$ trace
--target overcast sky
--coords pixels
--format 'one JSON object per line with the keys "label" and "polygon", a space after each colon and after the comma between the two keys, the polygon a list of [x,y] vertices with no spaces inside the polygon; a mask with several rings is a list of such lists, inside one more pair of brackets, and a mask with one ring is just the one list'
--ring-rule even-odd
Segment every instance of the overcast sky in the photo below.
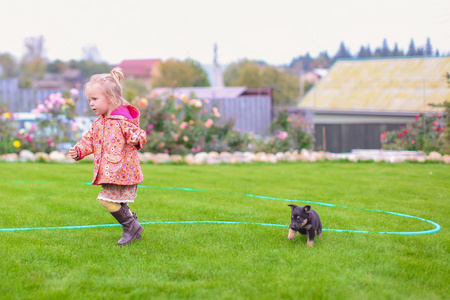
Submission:
{"label": "overcast sky", "polygon": [[262,60],[275,65],[289,64],[293,58],[308,52],[314,57],[325,50],[334,57],[342,40],[354,55],[362,46],[370,45],[373,52],[386,38],[391,51],[396,41],[400,49],[407,50],[412,37],[417,47],[424,46],[429,36],[434,49],[446,54],[450,54],[450,0],[379,0],[375,1],[353,0],[256,0],[130,0],[76,0],[72,1],[58,0],[2,0],[0,6],[0,53],[8,52],[19,58],[25,53],[24,38],[42,35],[45,40],[46,57],[51,60],[60,59],[64,61],[83,58],[83,47],[96,46],[104,60],[111,64],[118,63],[124,59],[159,58],[165,60],[169,58],[185,59],[190,58],[209,65],[213,59],[213,47],[217,42],[219,63],[227,64],[244,58]]}

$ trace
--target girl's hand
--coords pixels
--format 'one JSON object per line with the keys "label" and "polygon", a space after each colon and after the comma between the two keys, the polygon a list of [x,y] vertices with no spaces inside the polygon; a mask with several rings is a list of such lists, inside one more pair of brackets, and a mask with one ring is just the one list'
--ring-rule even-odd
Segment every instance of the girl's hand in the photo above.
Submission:
{"label": "girl's hand", "polygon": [[78,153],[76,149],[72,147],[72,148],[69,149],[69,153],[70,155],[73,159],[77,159],[78,157]]}
{"label": "girl's hand", "polygon": [[134,145],[138,145],[139,143],[139,136],[137,134],[133,134],[131,137],[131,143]]}

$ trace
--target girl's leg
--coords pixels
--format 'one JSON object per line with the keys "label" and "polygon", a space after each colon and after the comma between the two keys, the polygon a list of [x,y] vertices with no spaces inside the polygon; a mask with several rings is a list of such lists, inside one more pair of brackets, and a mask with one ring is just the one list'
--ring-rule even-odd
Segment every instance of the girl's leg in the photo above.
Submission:
{"label": "girl's leg", "polygon": [[114,212],[118,211],[121,207],[120,203],[111,202],[102,200],[101,199],[97,199],[101,205],[105,208],[110,212]]}
{"label": "girl's leg", "polygon": [[[114,212],[118,211],[121,207],[122,206],[121,203],[112,202],[106,201],[99,199],[97,199],[102,206],[106,208],[109,212]],[[134,216],[133,215],[133,214],[127,205],[128,211],[129,209],[130,215]]]}
{"label": "girl's leg", "polygon": [[137,217],[130,210],[126,203],[118,203],[106,201],[99,199],[97,199],[101,205],[107,209],[118,222],[122,225],[123,229],[123,234],[121,238],[118,243],[119,245],[123,245],[127,244],[131,242],[135,239],[142,239],[141,233],[145,229],[136,221]]}

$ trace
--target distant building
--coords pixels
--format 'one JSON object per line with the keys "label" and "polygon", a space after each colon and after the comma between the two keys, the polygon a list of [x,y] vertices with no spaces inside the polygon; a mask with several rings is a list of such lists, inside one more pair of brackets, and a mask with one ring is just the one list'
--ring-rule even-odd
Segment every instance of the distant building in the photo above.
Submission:
{"label": "distant building", "polygon": [[119,64],[115,67],[120,67],[123,71],[124,75],[126,79],[138,80],[150,87],[153,79],[160,74],[160,70],[161,60],[159,59],[140,59],[138,60],[124,60]]}
{"label": "distant building", "polygon": [[450,90],[445,76],[450,69],[450,57],[408,57],[404,58],[392,58],[357,60],[341,60],[336,62],[329,71],[305,96],[297,106],[310,120],[315,125],[315,148],[335,152],[345,152],[355,149],[377,149],[381,148],[380,134],[385,131],[396,129],[413,121],[415,116],[419,113],[432,113],[439,110],[428,104],[438,104],[450,99]]}
{"label": "distant building", "polygon": [[307,81],[313,84],[315,84],[323,77],[327,75],[328,71],[328,69],[314,69],[310,71],[301,75],[300,78],[303,81]]}

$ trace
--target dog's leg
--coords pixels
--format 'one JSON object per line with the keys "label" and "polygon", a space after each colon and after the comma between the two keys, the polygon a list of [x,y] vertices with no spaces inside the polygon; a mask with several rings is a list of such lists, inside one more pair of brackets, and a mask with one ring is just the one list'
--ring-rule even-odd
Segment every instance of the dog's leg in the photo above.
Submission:
{"label": "dog's leg", "polygon": [[288,239],[293,239],[295,238],[295,234],[296,232],[290,228],[289,229]]}
{"label": "dog's leg", "polygon": [[307,240],[307,246],[312,247],[313,247],[314,243],[315,232],[314,230],[310,230],[308,233]]}

